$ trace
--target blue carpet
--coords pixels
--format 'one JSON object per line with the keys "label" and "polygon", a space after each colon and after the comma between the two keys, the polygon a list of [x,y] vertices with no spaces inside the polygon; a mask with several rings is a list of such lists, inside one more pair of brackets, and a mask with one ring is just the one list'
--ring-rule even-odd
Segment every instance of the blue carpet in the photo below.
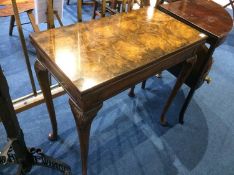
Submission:
{"label": "blue carpet", "polygon": [[[184,99],[188,91],[188,87],[183,86],[167,114],[169,122],[174,126],[170,128],[164,128],[159,125],[159,116],[170,91],[175,82],[175,78],[167,72],[163,72],[163,79],[158,79],[153,77],[148,80],[146,90],[142,90],[138,85],[136,88],[136,98],[129,98],[126,91],[106,101],[94,121],[91,130],[88,174],[93,175],[182,175],[234,175],[234,77],[234,29],[228,37],[225,43],[218,48],[214,54],[215,61],[210,74],[213,80],[210,85],[204,84],[196,93],[187,111],[184,125],[177,124],[179,110]],[[50,124],[45,104],[40,105],[17,115],[25,136],[26,143],[30,147],[39,147],[43,149],[45,153],[54,157],[62,160],[71,166],[73,174],[81,174],[81,166],[79,146],[74,120],[68,104],[68,97],[65,95],[54,100],[56,110],[60,139],[56,142],[51,142],[47,140],[47,135],[50,130]],[[14,30],[14,36],[10,37],[8,35],[9,18],[0,18],[0,63],[3,68],[10,87],[10,92],[13,99],[29,93],[31,89],[18,35],[16,28]],[[63,20],[65,25],[76,22],[76,5],[72,2],[71,6],[65,6],[65,15]],[[24,25],[24,29],[32,67],[35,60],[35,52],[29,40],[28,36],[32,29],[30,25]],[[46,168],[36,167],[28,174],[49,175],[54,175],[59,173]],[[11,175],[15,173],[15,166],[9,166],[7,167],[0,167],[0,175]],[[6,135],[2,124],[0,124],[0,149],[6,142]],[[92,11],[89,7],[85,7],[84,12],[84,20],[90,20]],[[23,21],[27,21],[26,15],[22,15]],[[40,28],[45,29],[45,25],[41,25]]]}

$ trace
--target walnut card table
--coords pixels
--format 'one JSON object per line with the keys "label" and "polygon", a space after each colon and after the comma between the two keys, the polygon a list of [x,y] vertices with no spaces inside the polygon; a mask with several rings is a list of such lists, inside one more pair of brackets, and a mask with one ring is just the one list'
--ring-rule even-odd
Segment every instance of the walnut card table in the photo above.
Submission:
{"label": "walnut card table", "polygon": [[[208,52],[207,50],[207,55],[203,56],[204,61],[202,61],[193,68],[192,73],[193,71],[192,79],[189,84],[190,88],[191,88],[187,97],[184,103],[180,112],[179,120],[180,124],[184,122],[184,114],[197,88],[199,88],[204,81],[206,76],[207,75],[212,64],[212,56],[216,48],[224,42],[229,33],[232,29],[233,25],[233,21],[231,17],[227,11],[220,5],[216,3],[211,0],[180,0],[173,3],[159,5],[158,8],[165,13],[173,17],[178,20],[183,22],[203,33],[205,33],[208,37],[207,42],[210,46]],[[165,111],[161,117],[164,118]]]}
{"label": "walnut card table", "polygon": [[70,98],[69,102],[73,113],[79,135],[82,166],[82,174],[87,175],[87,163],[89,143],[89,135],[92,121],[101,107],[104,101],[140,82],[145,79],[154,75],[158,72],[169,68],[179,63],[185,63],[167,104],[168,106],[173,98],[174,91],[178,90],[184,81],[196,59],[196,52],[197,48],[204,44],[207,38],[205,35],[162,12],[151,7],[138,10],[84,23],[79,23],[69,26],[38,33],[34,33],[30,35],[31,40],[36,49],[38,58],[35,64],[35,68],[46,102],[52,125],[53,131],[50,135],[50,139],[56,139],[57,135],[57,124],[53,104],[49,87],[48,72],[50,72],[66,91]]}

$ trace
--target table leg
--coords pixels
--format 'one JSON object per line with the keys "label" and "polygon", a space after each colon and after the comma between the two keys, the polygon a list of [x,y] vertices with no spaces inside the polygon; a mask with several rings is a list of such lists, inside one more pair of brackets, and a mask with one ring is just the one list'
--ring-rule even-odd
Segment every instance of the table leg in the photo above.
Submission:
{"label": "table leg", "polygon": [[12,36],[13,32],[14,25],[15,21],[15,18],[13,14],[10,18],[10,22],[9,31],[9,35]]}
{"label": "table leg", "polygon": [[195,87],[192,87],[189,92],[188,96],[187,96],[185,101],[180,112],[179,117],[179,123],[182,124],[184,123],[184,115],[189,103],[190,103],[191,100],[196,89]]}
{"label": "table leg", "polygon": [[56,116],[52,99],[51,90],[50,91],[49,75],[47,69],[38,62],[40,61],[36,61],[35,64],[35,71],[41,88],[46,104],[50,119],[52,127],[52,132],[49,134],[48,139],[52,141],[57,140],[57,125]]}
{"label": "table leg", "polygon": [[[144,89],[145,89],[147,79],[143,81],[142,84],[141,88]],[[157,78],[161,78],[162,76],[162,72],[159,73],[155,75]]]}
{"label": "table leg", "polygon": [[[134,93],[135,86],[132,86],[128,94],[129,97],[135,97],[135,91]],[[141,88],[144,89],[145,89],[147,79],[143,81],[142,82]],[[161,78],[161,72],[157,74],[156,75],[157,78]]]}
{"label": "table leg", "polygon": [[102,104],[100,104],[93,108],[87,111],[83,111],[71,100],[69,100],[69,105],[70,103],[71,108],[76,124],[78,134],[80,143],[80,147],[82,166],[82,175],[87,175],[87,163],[88,159],[89,141],[90,131],[92,122],[97,113],[102,106]]}
{"label": "table leg", "polygon": [[145,79],[142,83],[142,84],[141,88],[144,89],[145,89],[147,79],[146,81]]}
{"label": "table leg", "polygon": [[94,2],[93,14],[92,19],[95,19],[96,17],[96,13],[98,6],[98,4],[96,0]]}
{"label": "table leg", "polygon": [[128,94],[129,97],[135,97],[134,88],[135,90],[135,86],[136,85],[132,86]]}
{"label": "table leg", "polygon": [[199,88],[201,81],[204,81],[204,75],[207,71],[207,68],[211,66],[210,65],[212,62],[212,56],[214,52],[217,45],[218,45],[219,41],[218,40],[214,42],[213,41],[208,51],[207,55],[207,59],[202,67],[201,71],[200,71],[198,76],[197,77],[195,82],[196,82],[191,88],[188,95],[187,96],[183,105],[180,112],[179,117],[179,123],[182,124],[184,123],[184,115],[191,100],[197,88]]}
{"label": "table leg", "polygon": [[77,18],[78,22],[82,22],[82,0],[77,0]]}
{"label": "table leg", "polygon": [[162,113],[160,117],[160,122],[162,126],[168,126],[167,120],[165,115],[168,110],[168,109],[170,106],[178,91],[189,75],[195,62],[196,62],[196,56],[195,56],[191,58],[186,60],[183,65],[182,69],[178,77],[175,85],[165,105],[163,109]]}
{"label": "table leg", "polygon": [[101,7],[101,17],[105,17],[106,9],[106,0],[102,0]]}

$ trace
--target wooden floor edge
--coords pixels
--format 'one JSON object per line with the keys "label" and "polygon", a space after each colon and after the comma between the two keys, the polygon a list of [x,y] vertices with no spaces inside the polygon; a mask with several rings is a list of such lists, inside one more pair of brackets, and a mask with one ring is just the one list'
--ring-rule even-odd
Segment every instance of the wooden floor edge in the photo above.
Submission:
{"label": "wooden floor edge", "polygon": [[[40,89],[39,91],[37,91],[38,96],[34,96],[33,93],[27,95],[16,99],[12,101],[14,108],[16,113],[19,113],[34,107],[41,104],[45,102],[43,95]],[[55,98],[64,95],[66,93],[62,87],[57,84],[51,86],[51,90],[52,98]],[[156,75],[158,78],[161,77],[161,73],[160,73]],[[1,121],[1,116],[0,118],[0,123]]]}
{"label": "wooden floor edge", "polygon": [[[44,98],[42,92],[40,91],[37,96],[33,96],[29,98],[15,102],[13,102],[13,105],[16,113],[19,113],[36,106],[40,104],[44,103]],[[61,87],[56,87],[51,90],[52,96],[54,98],[58,97],[64,94],[65,94],[65,92],[63,88]]]}
{"label": "wooden floor edge", "polygon": [[[22,97],[16,99],[12,101],[16,114],[24,111],[34,107],[41,104],[45,102],[43,94],[42,93],[40,89],[38,92],[37,90],[37,96],[34,96],[33,93],[26,95]],[[53,99],[60,96],[64,95],[66,93],[62,87],[57,84],[51,86],[51,91],[52,97]],[[155,76],[160,75],[161,78],[161,73]],[[1,122],[1,115],[0,117],[0,124]]]}
{"label": "wooden floor edge", "polygon": [[[16,113],[19,113],[34,107],[40,104],[44,103],[44,98],[42,92],[40,91],[42,90],[38,91],[38,95],[36,96],[31,95],[33,94],[29,94],[23,97],[19,98],[15,100],[13,100],[13,105]],[[63,88],[59,86],[55,85],[56,86],[53,86],[51,90],[52,98],[55,98],[65,94],[65,92]],[[0,118],[0,123],[1,121],[1,116]]]}
{"label": "wooden floor edge", "polygon": [[[45,102],[44,97],[41,91],[39,91],[37,96],[31,96],[31,94],[25,96],[25,99],[23,98],[16,99],[15,102],[13,100],[13,105],[16,113],[19,113],[38,105],[43,103]],[[55,98],[60,96],[64,94],[65,94],[65,92],[63,88],[59,86],[55,87],[56,88],[51,89],[52,98]],[[1,115],[0,118],[0,123],[2,122],[1,119]],[[29,97],[30,96],[32,97]]]}

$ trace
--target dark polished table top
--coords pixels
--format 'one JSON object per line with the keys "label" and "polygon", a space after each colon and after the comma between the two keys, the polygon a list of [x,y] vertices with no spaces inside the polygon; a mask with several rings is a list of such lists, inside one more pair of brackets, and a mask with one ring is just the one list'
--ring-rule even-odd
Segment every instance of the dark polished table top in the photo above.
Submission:
{"label": "dark polished table top", "polygon": [[110,17],[103,18],[98,20],[82,23],[38,33],[31,34],[31,38],[32,42],[45,58],[38,58],[46,65],[52,65],[66,80],[74,85],[78,90],[80,94],[99,88],[113,81],[118,81],[121,77],[126,76],[136,69],[142,69],[146,66],[162,60],[167,56],[196,43],[200,42],[206,38],[205,35],[165,14],[154,8],[148,7],[125,14],[120,14]]}
{"label": "dark polished table top", "polygon": [[182,1],[177,1],[172,3],[160,5],[159,9],[165,12],[178,17],[182,19],[190,25],[198,29],[202,29],[202,33],[203,32],[211,36],[221,39],[225,38],[231,30],[233,25],[233,21],[231,17],[227,11],[220,5],[216,3],[211,0],[180,0]]}

